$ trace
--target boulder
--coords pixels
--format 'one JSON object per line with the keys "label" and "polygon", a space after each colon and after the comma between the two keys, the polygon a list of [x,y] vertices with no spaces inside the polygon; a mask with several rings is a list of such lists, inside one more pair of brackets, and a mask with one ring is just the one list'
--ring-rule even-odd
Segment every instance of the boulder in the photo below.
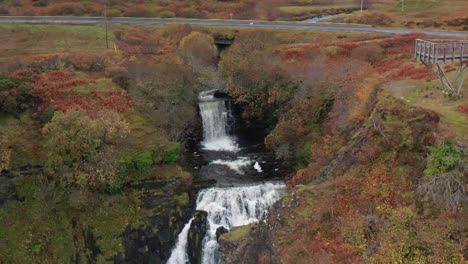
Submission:
{"label": "boulder", "polygon": [[202,250],[203,246],[202,242],[206,234],[208,228],[208,224],[207,219],[208,213],[205,211],[200,211],[196,210],[194,214],[193,220],[190,226],[188,237],[188,252],[189,260],[191,264],[201,264],[202,258]]}
{"label": "boulder", "polygon": [[218,227],[216,231],[216,239],[219,240],[219,238],[221,235],[229,232],[230,231],[225,228],[226,227],[220,226],[222,227]]}

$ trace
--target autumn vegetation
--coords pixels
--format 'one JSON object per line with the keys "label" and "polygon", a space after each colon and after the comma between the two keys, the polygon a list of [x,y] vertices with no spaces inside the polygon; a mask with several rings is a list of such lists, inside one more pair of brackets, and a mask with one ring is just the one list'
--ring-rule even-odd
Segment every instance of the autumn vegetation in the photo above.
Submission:
{"label": "autumn vegetation", "polygon": [[265,231],[268,238],[265,247],[259,249],[258,261],[264,261],[264,255],[273,256],[273,262],[290,263],[413,263],[462,263],[465,258],[463,251],[464,243],[462,219],[466,192],[466,144],[463,134],[447,135],[438,113],[411,104],[401,98],[396,99],[389,90],[383,88],[384,84],[410,79],[420,82],[434,78],[412,61],[410,48],[416,36],[411,35],[352,42],[340,41],[325,43],[280,45],[281,40],[270,34],[241,32],[236,38],[236,43],[221,57],[221,70],[227,81],[227,89],[245,109],[244,118],[270,130],[265,141],[278,157],[295,161],[298,172],[289,182],[290,192],[270,215],[267,227],[253,232],[252,237],[265,236]]}
{"label": "autumn vegetation", "polygon": [[443,0],[439,1],[425,0],[366,0],[362,1],[364,12],[360,13],[361,1],[357,0],[336,0],[332,1],[318,0],[251,0],[229,1],[216,0],[202,1],[183,0],[175,1],[159,0],[155,1],[143,0],[134,0],[128,1],[116,0],[83,1],[59,0],[2,0],[0,4],[0,15],[21,15],[25,16],[38,15],[65,16],[97,16],[120,17],[196,18],[237,19],[288,20],[293,20],[297,21],[327,15],[334,16],[326,21],[367,24],[375,26],[390,26],[414,28],[435,28],[459,30],[467,30],[466,4],[463,0]]}
{"label": "autumn vegetation", "polygon": [[[181,166],[188,138],[195,135],[200,126],[197,109],[197,97],[200,91],[223,87],[242,111],[242,121],[247,128],[262,130],[267,148],[279,158],[294,164],[297,173],[287,180],[288,191],[266,220],[270,228],[265,236],[274,242],[259,251],[258,263],[274,261],[285,263],[461,263],[466,260],[464,249],[465,239],[462,223],[466,196],[466,103],[460,99],[444,97],[426,69],[413,60],[411,50],[417,35],[392,36],[365,34],[252,30],[223,30],[193,27],[186,25],[172,25],[165,27],[137,27],[117,26],[111,29],[113,46],[109,50],[75,47],[70,51],[18,55],[14,59],[3,54],[0,75],[0,171],[6,187],[1,189],[0,228],[0,262],[10,263],[125,262],[130,256],[144,264],[151,257],[163,261],[167,256],[162,249],[173,242],[162,239],[168,229],[176,235],[189,216],[191,176]],[[26,35],[45,26],[11,26],[3,29],[17,45]],[[167,1],[159,3],[167,11],[187,12],[204,10],[184,1]],[[252,0],[212,4],[201,2],[196,4],[224,12],[219,6],[246,6],[260,4]],[[81,5],[85,4],[65,2],[59,5],[50,1],[36,1],[30,10],[46,10],[68,5]],[[220,53],[214,43],[219,36],[234,38],[234,44]],[[150,12],[157,10],[127,6],[125,1],[112,1],[124,15],[129,10]],[[96,28],[70,27],[69,31],[80,30],[79,36]],[[140,237],[152,242],[148,247],[134,245]],[[94,2],[85,8],[100,10],[102,3]],[[0,44],[2,50],[14,51],[11,44]],[[439,99],[445,108],[433,106]],[[414,92],[407,81],[416,86]]]}

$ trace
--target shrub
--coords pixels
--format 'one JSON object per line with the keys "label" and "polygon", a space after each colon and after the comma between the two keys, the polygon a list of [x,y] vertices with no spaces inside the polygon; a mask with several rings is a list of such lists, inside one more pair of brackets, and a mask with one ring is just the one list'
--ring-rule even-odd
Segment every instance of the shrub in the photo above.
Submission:
{"label": "shrub", "polygon": [[448,172],[438,175],[428,176],[424,177],[419,184],[417,189],[420,194],[432,200],[437,206],[450,210],[457,210],[467,198],[466,177],[466,172],[468,168],[468,163],[464,160],[460,160],[454,165],[454,169]]}
{"label": "shrub", "polygon": [[168,148],[167,148],[163,155],[163,160],[162,158],[163,163],[168,164],[172,164],[178,161],[179,157],[180,149],[180,144],[177,143],[172,145]]}
{"label": "shrub", "polygon": [[372,45],[368,45],[360,46],[358,47],[353,50],[351,56],[352,58],[361,60],[366,61],[372,64],[376,63],[376,62],[381,60],[384,56],[383,54],[383,50],[379,45],[371,44]]}
{"label": "shrub", "polygon": [[125,10],[125,16],[132,17],[154,17],[158,16],[158,15],[161,10],[161,8],[156,6],[154,7],[150,7],[143,5],[132,5]]}
{"label": "shrub", "polygon": [[455,168],[456,164],[463,158],[463,154],[458,151],[456,147],[449,143],[443,145],[439,147],[429,147],[430,155],[429,154],[427,165],[424,174],[427,176],[439,175],[450,171]]}
{"label": "shrub", "polygon": [[174,12],[170,11],[164,11],[160,13],[159,12],[159,17],[164,18],[173,18],[177,15]]}
{"label": "shrub", "polygon": [[55,109],[51,107],[47,107],[41,114],[40,116],[40,120],[44,123],[46,123],[50,122],[53,118],[55,113]]}
{"label": "shrub", "polygon": [[153,153],[146,151],[145,152],[141,152],[130,158],[124,161],[121,166],[119,172],[119,177],[122,182],[130,176],[133,179],[141,179],[148,176],[150,174],[153,163]]}
{"label": "shrub", "polygon": [[3,90],[10,89],[14,87],[15,85],[14,81],[13,81],[10,79],[0,77],[0,91]]}
{"label": "shrub", "polygon": [[44,7],[48,6],[48,0],[33,0],[33,5],[36,6],[40,7]]}
{"label": "shrub", "polygon": [[9,14],[9,10],[8,9],[4,7],[0,7],[0,15],[8,15]]}
{"label": "shrub", "polygon": [[298,168],[306,168],[309,164],[312,158],[312,147],[310,143],[306,143],[303,148],[303,149],[298,158],[297,165]]}
{"label": "shrub", "polygon": [[351,23],[356,23],[367,24],[375,26],[387,26],[392,25],[393,21],[390,16],[384,13],[378,12],[371,12],[359,16],[357,17],[351,17],[347,19],[346,18],[346,22]]}
{"label": "shrub", "polygon": [[76,163],[87,160],[95,154],[102,145],[105,132],[105,128],[100,121],[91,119],[84,111],[71,111],[66,113],[57,112],[52,119],[43,129],[43,133],[47,139],[45,146],[47,151],[46,168],[49,173],[55,173],[60,167],[65,166],[71,167]]}
{"label": "shrub", "polygon": [[192,32],[181,40],[178,50],[178,55],[187,63],[194,65],[209,66],[213,66],[216,61],[217,57],[217,50],[214,44],[214,39],[209,35],[204,33],[198,32]]}
{"label": "shrub", "polygon": [[431,199],[437,206],[450,210],[457,210],[466,199],[467,195],[466,183],[466,172],[468,168],[468,165],[466,157],[466,149],[458,149],[451,144],[443,144],[442,146],[429,148],[430,152],[426,169],[423,173],[427,176],[422,178],[417,189],[420,194]]}
{"label": "shrub", "polygon": [[18,106],[16,99],[14,96],[8,96],[4,97],[0,96],[0,112],[1,112],[14,115],[15,116],[19,115],[18,114],[17,112]]}
{"label": "shrub", "polygon": [[123,14],[121,10],[114,8],[110,9],[109,9],[106,14],[108,18],[109,17],[121,17]]}

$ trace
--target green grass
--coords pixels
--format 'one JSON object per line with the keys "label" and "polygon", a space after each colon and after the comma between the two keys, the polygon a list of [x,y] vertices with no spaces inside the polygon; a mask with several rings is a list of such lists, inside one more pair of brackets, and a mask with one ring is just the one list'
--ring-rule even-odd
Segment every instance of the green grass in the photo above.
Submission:
{"label": "green grass", "polygon": [[404,3],[400,1],[398,3],[394,8],[394,9],[399,10],[401,10],[403,6],[405,11],[426,11],[435,8],[440,5],[440,0],[405,0]]}
{"label": "green grass", "polygon": [[73,91],[79,94],[86,95],[88,95],[95,92],[100,93],[109,93],[120,90],[116,87],[115,83],[113,83],[111,79],[106,78],[102,78],[97,80],[95,84],[92,83],[79,86],[74,88]]}
{"label": "green grass", "polygon": [[[447,126],[461,141],[468,141],[468,115],[460,112],[456,110],[459,105],[464,104],[468,104],[468,100],[466,96],[461,99],[452,99],[447,97],[439,90],[434,87],[440,86],[439,82],[435,80],[433,81],[424,81],[406,80],[408,81],[403,81],[392,84],[389,86],[398,86],[398,89],[389,88],[396,97],[401,98],[414,105],[418,106],[437,112],[441,117],[441,122]],[[468,86],[466,85],[468,77],[466,77],[463,91],[464,95],[468,94]],[[450,78],[453,74],[449,74]]]}
{"label": "green grass", "polygon": [[[0,39],[6,40],[0,43],[0,59],[10,58],[21,55],[46,54],[61,52],[80,51],[103,51],[106,49],[105,34],[105,30],[104,26],[58,25],[40,25],[18,24],[0,24]],[[110,49],[114,46],[115,40],[111,31],[108,33]]]}

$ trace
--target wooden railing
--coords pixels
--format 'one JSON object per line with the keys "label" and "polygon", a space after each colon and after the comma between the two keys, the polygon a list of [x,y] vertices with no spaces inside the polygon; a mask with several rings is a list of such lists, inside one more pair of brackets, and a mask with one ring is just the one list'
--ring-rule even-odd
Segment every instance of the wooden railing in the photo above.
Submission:
{"label": "wooden railing", "polygon": [[438,63],[461,62],[468,61],[468,41],[460,40],[428,40],[416,39],[415,55],[416,59],[426,62],[431,63]]}

